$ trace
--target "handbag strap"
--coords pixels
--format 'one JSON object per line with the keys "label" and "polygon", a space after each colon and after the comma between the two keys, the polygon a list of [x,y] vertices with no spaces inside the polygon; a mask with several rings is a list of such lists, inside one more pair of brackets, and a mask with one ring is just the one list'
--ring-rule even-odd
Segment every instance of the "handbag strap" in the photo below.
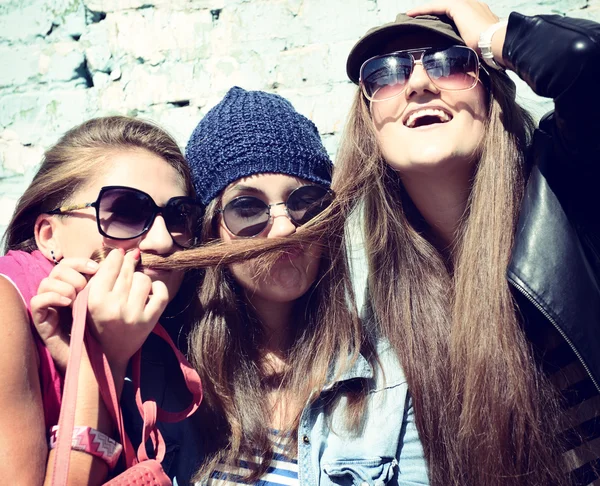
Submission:
{"label": "handbag strap", "polygon": [[175,345],[166,330],[158,323],[152,331],[166,341],[174,352],[188,389],[192,396],[191,404],[179,413],[166,411],[157,406],[155,399],[142,402],[140,386],[141,362],[141,350],[137,351],[132,358],[133,383],[137,406],[143,421],[143,438],[137,453],[125,431],[122,412],[108,361],[100,345],[85,327],[87,312],[87,300],[90,289],[86,286],[78,295],[73,306],[73,321],[71,335],[70,350],[60,415],[55,465],[53,473],[52,485],[66,485],[70,461],[71,439],[73,433],[79,371],[84,341],[87,348],[90,361],[98,383],[100,393],[110,415],[117,427],[122,443],[126,466],[130,467],[140,461],[148,459],[145,445],[149,438],[152,442],[156,460],[162,462],[166,449],[164,440],[156,425],[157,420],[170,423],[180,421],[192,415],[198,408],[202,400],[202,388],[200,378],[195,370]]}
{"label": "handbag strap", "polygon": [[68,476],[77,397],[78,379],[84,340],[85,323],[87,312],[87,300],[89,289],[87,285],[78,295],[73,306],[73,321],[71,333],[70,349],[68,361],[63,395],[59,418],[57,443],[52,480],[52,485],[57,486],[67,485]]}
{"label": "handbag strap", "polygon": [[101,396],[107,408],[109,414],[117,428],[123,448],[126,466],[130,467],[138,462],[135,450],[125,430],[123,416],[109,363],[98,341],[87,330],[85,334],[85,342],[87,347],[90,360],[99,388]]}
{"label": "handbag strap", "polygon": [[[192,396],[190,404],[183,410],[176,412],[171,412],[157,407],[157,420],[168,423],[178,422],[192,415],[198,409],[203,397],[201,382],[200,378],[198,374],[174,343],[168,333],[158,322],[152,332],[167,342],[174,353],[177,359],[188,390]],[[132,379],[136,394],[136,401],[140,412],[144,417],[144,402],[142,401],[140,387],[140,376],[141,360],[139,356],[136,356],[132,363]]]}
{"label": "handbag strap", "polygon": [[181,421],[192,415],[198,409],[203,397],[200,376],[176,346],[163,326],[158,323],[152,331],[169,344],[177,359],[187,387],[192,397],[190,404],[183,410],[176,412],[167,411],[159,407],[153,399],[142,401],[140,384],[141,366],[141,353],[136,353],[132,360],[132,380],[138,409],[143,419],[143,437],[138,452],[138,458],[143,461],[148,459],[145,445],[149,438],[152,442],[156,459],[161,461],[165,452],[165,445],[161,434],[156,425],[157,420],[163,422],[172,423]]}
{"label": "handbag strap", "polygon": [[85,337],[93,369],[99,384],[100,392],[110,414],[117,426],[123,447],[126,466],[130,467],[139,462],[149,459],[146,448],[149,439],[152,443],[154,458],[161,463],[166,451],[166,445],[161,433],[157,426],[157,421],[172,423],[181,421],[190,416],[197,410],[202,400],[202,391],[201,382],[197,372],[175,345],[167,332],[158,322],[152,331],[167,342],[177,358],[181,370],[188,389],[192,396],[191,402],[184,410],[176,412],[166,411],[159,407],[153,398],[142,402],[141,391],[141,350],[137,351],[131,358],[132,371],[132,383],[137,406],[143,422],[142,435],[142,440],[136,452],[124,428],[123,418],[109,364],[101,347],[88,330]]}

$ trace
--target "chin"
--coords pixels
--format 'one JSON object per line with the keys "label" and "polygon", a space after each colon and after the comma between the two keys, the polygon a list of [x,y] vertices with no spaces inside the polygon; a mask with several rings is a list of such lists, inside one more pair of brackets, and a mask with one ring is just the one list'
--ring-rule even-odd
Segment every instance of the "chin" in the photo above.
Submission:
{"label": "chin", "polygon": [[265,300],[279,303],[292,302],[302,297],[310,288],[315,279],[311,278],[306,275],[290,275],[286,270],[283,275],[280,271],[278,275],[271,275],[261,282],[257,282],[255,289],[255,293]]}
{"label": "chin", "polygon": [[414,154],[407,154],[402,159],[386,158],[386,161],[391,168],[402,174],[408,175],[422,173],[426,174],[432,171],[452,171],[463,170],[470,167],[474,159],[473,152],[467,153],[446,148],[436,147],[428,147],[428,149]]}

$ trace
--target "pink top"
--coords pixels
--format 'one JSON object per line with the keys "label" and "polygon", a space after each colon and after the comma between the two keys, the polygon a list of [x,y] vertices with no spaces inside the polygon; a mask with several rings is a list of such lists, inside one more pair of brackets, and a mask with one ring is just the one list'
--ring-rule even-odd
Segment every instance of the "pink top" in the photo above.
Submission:
{"label": "pink top", "polygon": [[48,276],[54,266],[38,249],[30,253],[19,251],[9,251],[6,256],[0,257],[0,274],[6,277],[14,284],[21,295],[27,308],[30,319],[31,329],[33,335],[40,361],[39,368],[39,376],[42,394],[46,429],[58,424],[61,400],[62,378],[55,366],[50,353],[43,343],[33,325],[31,316],[30,303],[31,298],[36,295],[41,280]]}

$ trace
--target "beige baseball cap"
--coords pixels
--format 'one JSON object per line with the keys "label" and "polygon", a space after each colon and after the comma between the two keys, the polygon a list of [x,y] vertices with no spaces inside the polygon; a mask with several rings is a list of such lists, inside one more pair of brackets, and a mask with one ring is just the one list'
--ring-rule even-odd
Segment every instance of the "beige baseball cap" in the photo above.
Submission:
{"label": "beige baseball cap", "polygon": [[385,54],[381,50],[386,43],[391,39],[400,35],[407,35],[416,31],[426,31],[446,37],[455,43],[461,45],[465,44],[454,24],[448,16],[441,16],[425,15],[412,17],[400,12],[393,22],[370,29],[353,47],[347,59],[347,74],[354,83],[358,84],[360,68],[367,59],[380,54]]}

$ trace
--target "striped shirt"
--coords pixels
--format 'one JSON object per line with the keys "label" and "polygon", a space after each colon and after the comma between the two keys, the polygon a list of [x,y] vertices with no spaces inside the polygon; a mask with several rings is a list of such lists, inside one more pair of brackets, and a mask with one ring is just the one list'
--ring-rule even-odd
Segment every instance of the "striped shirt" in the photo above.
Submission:
{"label": "striped shirt", "polygon": [[[265,474],[257,481],[252,484],[261,486],[298,486],[298,462],[296,457],[291,457],[288,445],[290,439],[279,436],[276,430],[272,430],[269,435],[273,448],[273,459]],[[252,483],[247,482],[243,479],[250,471],[250,466],[252,462],[257,463],[261,459],[257,456],[249,458],[243,456],[236,467],[219,464],[216,470],[212,473],[211,477],[208,481],[208,486],[241,485],[247,485]]]}
{"label": "striped shirt", "polygon": [[600,486],[600,394],[581,363],[568,343],[561,337],[557,331],[551,328],[549,334],[544,337],[543,345],[545,349],[542,365],[550,380],[561,392],[566,410],[567,426],[560,434],[561,441],[565,446],[565,459],[575,467],[570,472],[573,486]]}

